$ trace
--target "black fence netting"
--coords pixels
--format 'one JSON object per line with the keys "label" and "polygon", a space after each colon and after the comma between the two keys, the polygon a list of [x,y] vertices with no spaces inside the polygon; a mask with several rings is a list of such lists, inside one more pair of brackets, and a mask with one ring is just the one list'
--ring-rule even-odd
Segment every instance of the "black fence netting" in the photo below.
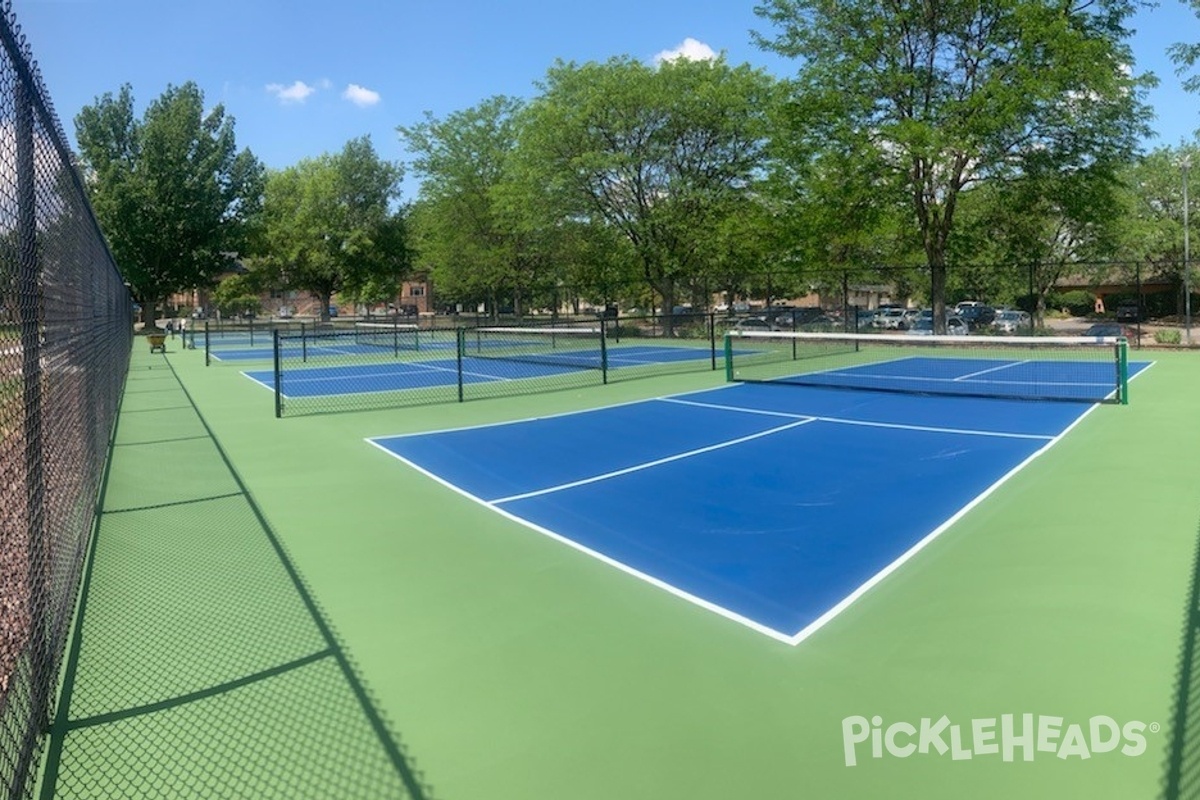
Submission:
{"label": "black fence netting", "polygon": [[7,798],[29,797],[32,793],[86,551],[95,518],[98,493],[131,348],[132,314],[130,294],[115,266],[94,219],[67,143],[8,2],[0,12],[0,347],[0,791]]}

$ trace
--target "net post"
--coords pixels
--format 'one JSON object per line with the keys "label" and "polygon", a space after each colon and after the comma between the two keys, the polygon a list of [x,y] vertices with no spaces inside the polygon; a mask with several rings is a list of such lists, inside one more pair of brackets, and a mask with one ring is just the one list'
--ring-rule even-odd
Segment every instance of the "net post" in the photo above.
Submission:
{"label": "net post", "polygon": [[456,370],[457,380],[457,398],[460,403],[464,401],[463,370],[463,357],[466,346],[466,329],[459,326],[456,330],[456,356],[457,366]]}
{"label": "net post", "polygon": [[603,318],[600,321],[600,364],[602,376],[602,383],[607,386],[608,380],[608,365],[606,339],[607,337],[607,320]]}
{"label": "net post", "polygon": [[733,361],[732,332],[727,331],[724,335],[724,354],[725,362],[726,382],[733,382],[734,378]]}
{"label": "net post", "polygon": [[1128,369],[1128,343],[1126,338],[1121,337],[1116,346],[1117,375],[1118,383],[1119,401],[1121,405],[1128,405],[1129,401],[1129,391],[1128,386],[1129,382]]}
{"label": "net post", "polygon": [[707,316],[710,349],[711,365],[713,371],[716,371],[717,367],[716,342],[716,312],[710,312]]}
{"label": "net post", "polygon": [[277,329],[273,331],[273,357],[275,418],[282,418],[283,405],[282,400],[282,374],[281,351],[281,341],[279,332]]}
{"label": "net post", "polygon": [[211,352],[210,329],[210,320],[205,319],[204,337],[205,347],[205,365],[206,367],[211,365]]}

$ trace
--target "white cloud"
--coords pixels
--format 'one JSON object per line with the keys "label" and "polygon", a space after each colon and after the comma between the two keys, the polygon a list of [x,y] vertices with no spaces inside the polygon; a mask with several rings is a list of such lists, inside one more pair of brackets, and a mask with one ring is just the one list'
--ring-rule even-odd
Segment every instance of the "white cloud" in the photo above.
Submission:
{"label": "white cloud", "polygon": [[717,53],[708,45],[688,36],[680,45],[672,49],[662,51],[653,58],[655,64],[682,59],[694,61],[709,61],[717,59]]}
{"label": "white cloud", "polygon": [[312,94],[316,91],[315,87],[310,86],[302,81],[298,80],[289,86],[275,83],[266,86],[267,91],[272,94],[283,103],[302,103]]}
{"label": "white cloud", "polygon": [[355,84],[349,84],[342,94],[342,97],[360,107],[369,107],[378,104],[382,98],[379,93]]}

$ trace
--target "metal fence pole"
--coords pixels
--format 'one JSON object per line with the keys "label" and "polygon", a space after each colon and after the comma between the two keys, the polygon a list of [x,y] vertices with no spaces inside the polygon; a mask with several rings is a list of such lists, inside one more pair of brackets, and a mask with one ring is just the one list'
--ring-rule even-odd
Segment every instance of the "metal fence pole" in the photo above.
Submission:
{"label": "metal fence pole", "polygon": [[[27,573],[31,671],[37,676],[48,676],[53,662],[46,634],[50,610],[46,588],[46,507],[43,447],[43,386],[41,341],[42,285],[37,243],[36,196],[34,153],[33,111],[28,87],[18,80],[15,92],[17,211],[17,279],[18,313],[22,358],[22,376],[24,416],[24,459],[27,542]],[[48,720],[50,686],[47,680],[35,680],[31,687],[31,717],[28,724],[36,730],[45,730]],[[20,754],[16,770],[16,786],[22,786],[29,777],[34,750],[30,741]]]}

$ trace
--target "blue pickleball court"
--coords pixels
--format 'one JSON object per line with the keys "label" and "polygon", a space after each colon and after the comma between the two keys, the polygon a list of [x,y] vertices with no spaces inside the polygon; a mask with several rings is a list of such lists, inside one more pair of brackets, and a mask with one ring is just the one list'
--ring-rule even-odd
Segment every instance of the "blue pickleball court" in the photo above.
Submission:
{"label": "blue pickleball court", "polygon": [[[813,387],[740,384],[724,388],[565,415],[470,428],[372,439],[371,443],[466,497],[690,602],[791,644],[801,641],[912,556],[1011,475],[1048,448],[1097,405],[1067,402],[1041,403],[1010,399],[913,395]],[[1133,374],[1147,365],[1130,365]]]}

